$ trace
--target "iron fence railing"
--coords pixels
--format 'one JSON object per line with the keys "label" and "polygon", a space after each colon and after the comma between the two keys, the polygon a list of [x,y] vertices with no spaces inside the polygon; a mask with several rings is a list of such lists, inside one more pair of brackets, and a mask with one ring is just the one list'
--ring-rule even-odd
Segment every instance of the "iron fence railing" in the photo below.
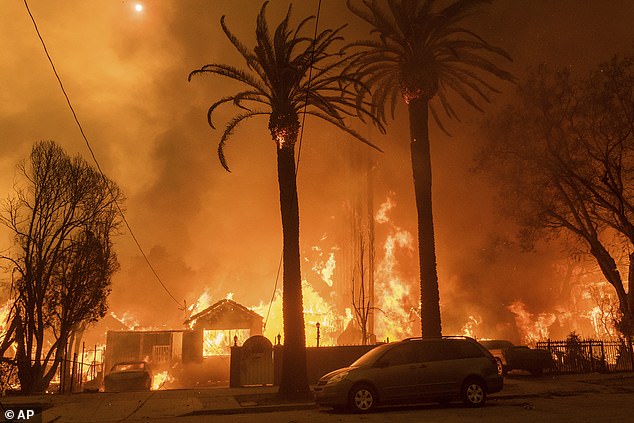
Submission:
{"label": "iron fence railing", "polygon": [[629,371],[634,371],[634,351],[632,339],[604,340],[582,340],[574,338],[562,341],[550,340],[537,343],[537,348],[549,351],[553,359],[554,364],[553,371],[560,373],[610,372]]}

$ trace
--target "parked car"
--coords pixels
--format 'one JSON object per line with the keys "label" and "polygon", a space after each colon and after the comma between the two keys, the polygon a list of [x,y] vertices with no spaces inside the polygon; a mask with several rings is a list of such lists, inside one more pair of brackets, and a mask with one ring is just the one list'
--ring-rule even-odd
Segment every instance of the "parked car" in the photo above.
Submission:
{"label": "parked car", "polygon": [[321,377],[314,389],[317,403],[339,409],[349,407],[356,412],[366,412],[372,410],[376,405],[401,402],[437,401],[441,403],[447,403],[453,400],[462,399],[467,405],[475,407],[484,405],[488,394],[500,391],[503,385],[503,377],[498,374],[495,360],[490,353],[473,339],[465,337],[445,337],[438,339],[426,339],[414,338],[378,346],[362,356],[348,367],[336,370]]}
{"label": "parked car", "polygon": [[104,379],[104,390],[107,392],[133,391],[140,390],[150,390],[152,386],[153,373],[148,363],[141,361],[131,361],[129,362],[121,362],[114,365]]}
{"label": "parked car", "polygon": [[554,364],[551,355],[548,351],[539,349],[532,349],[527,346],[515,346],[512,342],[505,340],[484,340],[479,342],[492,353],[498,364],[498,372],[503,375],[513,370],[525,370],[534,375],[538,375],[542,374],[544,370],[553,368]]}

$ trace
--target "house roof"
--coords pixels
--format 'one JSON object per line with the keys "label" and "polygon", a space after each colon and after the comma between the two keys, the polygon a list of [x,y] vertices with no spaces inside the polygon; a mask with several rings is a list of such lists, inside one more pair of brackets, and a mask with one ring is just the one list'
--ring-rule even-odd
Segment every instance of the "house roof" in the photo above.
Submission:
{"label": "house roof", "polygon": [[188,325],[202,318],[209,321],[216,321],[228,316],[232,316],[239,317],[245,320],[260,320],[264,319],[260,315],[240,304],[230,299],[224,299],[219,301],[200,312],[188,318],[183,324]]}

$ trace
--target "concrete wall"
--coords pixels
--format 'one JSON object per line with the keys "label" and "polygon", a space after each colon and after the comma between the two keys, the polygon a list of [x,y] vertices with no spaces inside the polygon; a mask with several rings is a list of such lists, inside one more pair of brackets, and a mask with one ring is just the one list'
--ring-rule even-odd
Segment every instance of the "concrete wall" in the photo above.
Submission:
{"label": "concrete wall", "polygon": [[316,384],[319,378],[327,373],[340,368],[348,366],[364,354],[374,348],[377,345],[353,345],[349,346],[315,347],[307,347],[307,365],[308,381],[311,385]]}
{"label": "concrete wall", "polygon": [[[316,384],[320,377],[334,370],[348,366],[357,359],[378,345],[351,345],[349,346],[308,347],[307,348],[307,370],[308,382],[312,385]],[[279,384],[281,372],[281,365],[283,346],[277,345],[274,348],[274,373],[275,385]]]}

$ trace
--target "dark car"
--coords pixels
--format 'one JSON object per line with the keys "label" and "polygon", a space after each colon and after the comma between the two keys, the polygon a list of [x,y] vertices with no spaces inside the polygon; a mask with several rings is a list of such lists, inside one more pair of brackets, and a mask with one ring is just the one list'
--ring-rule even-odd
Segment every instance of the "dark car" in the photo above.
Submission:
{"label": "dark car", "polygon": [[348,407],[358,412],[368,412],[378,404],[405,402],[437,401],[443,403],[461,399],[467,404],[474,407],[482,406],[486,400],[487,394],[501,391],[504,379],[498,374],[495,360],[490,353],[473,339],[465,337],[444,337],[437,339],[426,339],[414,338],[378,346],[361,357],[348,367],[331,372],[320,378],[314,390],[318,404],[341,409]]}
{"label": "dark car", "polygon": [[104,379],[104,391],[109,392],[133,391],[142,390],[151,390],[153,375],[150,367],[146,362],[140,361],[131,361],[129,362],[121,362],[114,365]]}
{"label": "dark car", "polygon": [[544,370],[553,368],[554,363],[551,355],[548,351],[539,349],[532,349],[527,346],[515,346],[512,342],[505,340],[484,340],[479,342],[492,353],[491,354],[495,357],[498,364],[498,370],[500,374],[504,375],[513,370],[525,370],[534,375],[538,375],[542,374]]}

